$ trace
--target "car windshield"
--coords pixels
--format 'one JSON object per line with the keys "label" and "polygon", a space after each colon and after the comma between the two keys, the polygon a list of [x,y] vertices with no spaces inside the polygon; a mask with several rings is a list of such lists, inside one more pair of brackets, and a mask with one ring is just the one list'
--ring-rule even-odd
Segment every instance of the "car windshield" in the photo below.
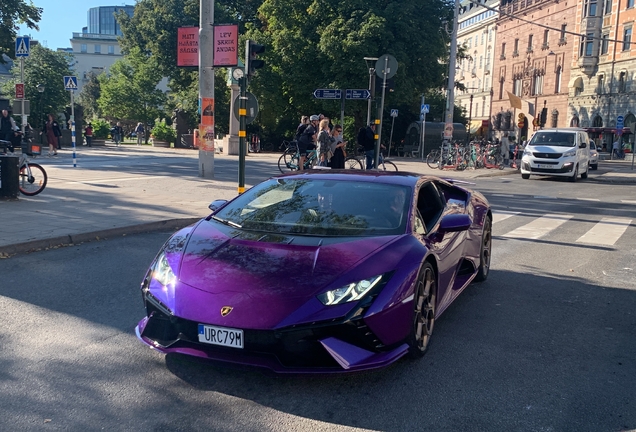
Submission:
{"label": "car windshield", "polygon": [[542,145],[552,146],[575,147],[575,133],[557,132],[537,132],[532,138],[529,144],[533,146]]}
{"label": "car windshield", "polygon": [[216,213],[212,220],[241,229],[285,234],[331,236],[371,236],[404,234],[409,212],[411,197],[411,189],[405,186],[372,182],[357,182],[328,179],[291,179],[282,178],[268,180],[247,191]]}

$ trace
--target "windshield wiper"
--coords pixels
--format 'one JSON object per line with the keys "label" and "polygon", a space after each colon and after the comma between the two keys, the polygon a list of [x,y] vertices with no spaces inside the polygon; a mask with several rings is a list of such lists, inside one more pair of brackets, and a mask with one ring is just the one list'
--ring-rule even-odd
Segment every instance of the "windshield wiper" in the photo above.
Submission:
{"label": "windshield wiper", "polygon": [[212,220],[213,218],[214,220],[224,224],[235,228],[242,228],[242,225],[239,224],[232,221],[226,220],[221,218],[217,216],[212,216]]}

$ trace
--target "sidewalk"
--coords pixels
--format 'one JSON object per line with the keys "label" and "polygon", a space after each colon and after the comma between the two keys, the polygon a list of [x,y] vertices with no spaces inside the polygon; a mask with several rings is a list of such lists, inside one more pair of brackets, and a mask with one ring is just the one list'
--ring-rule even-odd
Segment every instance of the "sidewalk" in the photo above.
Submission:
{"label": "sidewalk", "polygon": [[[238,156],[215,155],[215,179],[204,179],[197,176],[198,151],[129,145],[117,147],[108,146],[77,149],[77,168],[72,167],[72,149],[63,149],[58,158],[38,157],[36,161],[44,166],[49,178],[46,189],[36,197],[19,196],[18,200],[0,201],[0,213],[5,224],[0,232],[0,258],[14,254],[142,232],[161,230],[171,231],[189,224],[209,214],[208,204],[215,199],[229,199],[237,196]],[[432,169],[418,159],[397,158],[391,159],[401,171],[467,180],[493,176],[518,175],[516,170],[510,168],[455,171]],[[246,158],[246,187],[251,186],[269,177],[280,174],[276,163],[281,154],[249,154]],[[603,161],[597,172],[591,171],[589,180],[627,184],[636,184],[636,171],[629,170],[631,161]],[[163,161],[169,161],[169,169]]]}

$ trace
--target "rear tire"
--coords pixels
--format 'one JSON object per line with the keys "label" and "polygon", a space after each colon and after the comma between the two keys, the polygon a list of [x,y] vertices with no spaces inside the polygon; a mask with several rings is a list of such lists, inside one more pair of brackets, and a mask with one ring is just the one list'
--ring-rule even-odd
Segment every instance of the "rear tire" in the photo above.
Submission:
{"label": "rear tire", "polygon": [[592,166],[591,164],[591,169],[593,170],[597,170],[598,168],[598,164],[593,164]]}
{"label": "rear tire", "polygon": [[492,246],[492,223],[490,217],[486,216],[482,233],[480,253],[480,264],[477,270],[477,274],[473,281],[477,282],[482,282],[486,280],[489,274]]}
{"label": "rear tire", "polygon": [[440,159],[440,154],[439,150],[432,150],[427,156],[426,162],[429,167],[429,168],[434,169],[439,168],[439,164],[441,163]]}
{"label": "rear tire", "polygon": [[288,173],[297,170],[298,166],[298,160],[295,153],[285,153],[281,155],[278,161],[278,167],[281,173]]}
{"label": "rear tire", "polygon": [[414,295],[414,307],[412,329],[411,333],[408,338],[409,352],[410,356],[414,358],[420,358],[424,355],[428,348],[432,334],[434,325],[436,308],[436,275],[432,265],[426,261],[420,270],[416,284]]}
{"label": "rear tire", "polygon": [[33,163],[28,163],[28,166],[31,172],[31,177],[25,166],[20,167],[19,176],[19,189],[22,194],[26,196],[34,196],[43,191],[46,186],[48,178],[46,172],[40,165]]}
{"label": "rear tire", "polygon": [[397,166],[392,162],[390,161],[385,161],[379,164],[384,171],[393,171],[397,172],[398,170]]}

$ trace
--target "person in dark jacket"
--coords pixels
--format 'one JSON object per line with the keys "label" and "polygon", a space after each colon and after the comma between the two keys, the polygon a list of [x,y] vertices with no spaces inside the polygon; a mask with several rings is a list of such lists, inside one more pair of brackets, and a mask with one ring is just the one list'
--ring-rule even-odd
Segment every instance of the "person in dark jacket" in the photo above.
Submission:
{"label": "person in dark jacket", "polygon": [[18,129],[13,118],[9,114],[8,110],[4,109],[0,117],[0,139],[5,140],[11,142],[11,144],[6,146],[10,153],[14,151],[13,143],[14,144]]}
{"label": "person in dark jacket", "polygon": [[375,168],[375,123],[372,123],[363,130],[361,130],[358,136],[358,144],[364,148],[366,159],[366,169],[369,170]]}

